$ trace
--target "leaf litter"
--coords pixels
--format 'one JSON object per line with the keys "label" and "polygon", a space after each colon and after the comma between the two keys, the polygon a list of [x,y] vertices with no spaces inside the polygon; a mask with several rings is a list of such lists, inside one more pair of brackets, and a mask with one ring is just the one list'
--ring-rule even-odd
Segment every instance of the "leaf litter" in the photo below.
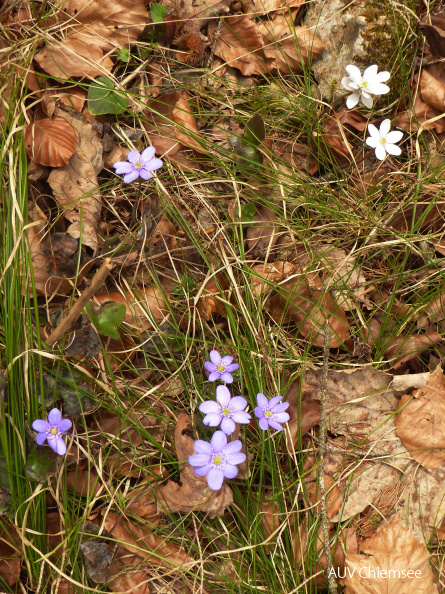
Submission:
{"label": "leaf litter", "polygon": [[[381,118],[337,103],[320,106],[319,130],[293,126],[277,133],[266,113],[247,117],[260,93],[273,98],[282,122],[308,110],[308,103],[292,80],[321,55],[325,45],[304,24],[305,0],[191,3],[163,1],[149,10],[143,1],[117,0],[107,3],[71,0],[56,3],[49,17],[42,6],[10,9],[2,16],[2,100],[0,120],[4,126],[17,75],[26,71],[29,102],[25,105],[24,144],[29,161],[30,204],[27,237],[34,279],[24,270],[25,287],[34,286],[46,316],[36,315],[38,332],[45,341],[60,322],[55,309],[69,315],[73,303],[90,285],[92,272],[111,251],[115,268],[103,289],[98,287],[59,345],[73,382],[67,387],[50,380],[51,365],[40,376],[45,407],[58,399],[79,431],[67,457],[66,487],[78,496],[97,503],[95,522],[102,527],[80,545],[88,578],[115,591],[151,592],[152,567],[163,567],[169,591],[177,591],[175,580],[197,562],[168,522],[170,517],[233,518],[234,497],[256,470],[252,452],[232,487],[227,481],[214,493],[187,462],[201,427],[193,416],[197,402],[185,378],[168,375],[184,347],[195,363],[198,353],[189,347],[197,322],[224,331],[227,315],[246,314],[246,304],[252,298],[267,320],[269,335],[280,353],[289,353],[298,362],[305,347],[311,353],[308,366],[297,365],[291,370],[299,376],[286,391],[290,417],[278,455],[287,472],[303,449],[301,487],[292,504],[285,488],[282,497],[301,521],[289,521],[276,501],[269,502],[266,488],[258,494],[269,554],[283,525],[290,536],[298,575],[315,551],[314,575],[327,567],[321,530],[307,524],[306,509],[321,509],[318,468],[321,380],[317,357],[328,328],[331,361],[344,370],[328,372],[327,403],[328,452],[325,467],[329,526],[336,569],[346,569],[345,592],[378,592],[382,582],[364,583],[356,570],[362,563],[393,571],[409,567],[423,574],[416,591],[439,592],[426,544],[443,540],[445,438],[442,431],[445,388],[442,369],[443,287],[430,265],[433,260],[440,271],[442,209],[431,201],[440,184],[420,183],[418,203],[398,202],[395,187],[407,190],[412,172],[393,170],[387,161],[377,168],[361,139],[370,122],[379,127]],[[426,63],[413,69],[408,83],[413,102],[402,92],[390,116],[405,133],[429,131],[440,164],[445,104],[444,54],[444,16],[439,12],[427,17],[420,13],[419,33],[423,34]],[[130,188],[112,178],[112,165],[143,145],[151,144],[170,169],[155,178],[156,183]],[[324,187],[326,201],[349,216],[345,229],[333,229],[311,195],[300,194],[301,179]],[[26,42],[42,17],[49,18],[52,34],[38,43],[33,62],[25,65],[9,41]],[[11,587],[20,579],[21,548],[1,542],[0,576]],[[29,444],[28,476],[42,483],[56,474],[54,460],[39,458]],[[366,239],[359,221],[367,218],[362,190],[381,220]],[[48,531],[59,535],[49,548],[65,547],[59,512],[48,511]],[[404,149],[431,170],[430,154],[412,138]],[[397,270],[405,254],[413,276],[399,286],[387,270]],[[351,183],[346,191],[332,180],[327,157]],[[131,490],[108,509],[119,476]],[[420,246],[405,244],[399,235],[416,228]],[[244,257],[233,247],[229,232],[239,227]],[[91,463],[105,448],[108,457],[101,465]],[[430,300],[426,288],[429,278],[438,290]],[[103,389],[113,372],[114,393]],[[187,524],[195,539],[209,538]],[[393,322],[400,312],[407,315],[405,325]],[[295,174],[297,191],[286,186]],[[259,342],[258,327],[249,324]],[[298,221],[298,234],[288,223]],[[63,577],[61,591],[71,586]],[[216,169],[210,157],[221,158]]]}

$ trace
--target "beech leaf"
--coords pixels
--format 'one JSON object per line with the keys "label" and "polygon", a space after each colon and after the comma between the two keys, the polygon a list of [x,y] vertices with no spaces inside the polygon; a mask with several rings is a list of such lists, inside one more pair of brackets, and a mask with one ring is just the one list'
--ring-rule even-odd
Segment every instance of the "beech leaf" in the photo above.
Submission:
{"label": "beech leaf", "polygon": [[76,136],[74,128],[62,117],[56,117],[39,120],[27,126],[25,133],[25,148],[28,156],[35,162],[41,165],[55,167],[60,167],[67,164],[74,153],[76,149]]}

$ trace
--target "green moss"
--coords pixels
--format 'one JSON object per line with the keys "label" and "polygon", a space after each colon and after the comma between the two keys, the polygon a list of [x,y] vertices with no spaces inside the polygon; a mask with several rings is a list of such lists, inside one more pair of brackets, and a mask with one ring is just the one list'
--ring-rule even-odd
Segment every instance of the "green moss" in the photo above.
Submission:
{"label": "green moss", "polygon": [[[408,70],[414,56],[415,46],[412,32],[416,25],[415,17],[407,10],[402,13],[400,11],[403,5],[415,13],[416,0],[400,0],[395,7],[393,0],[367,0],[363,15],[370,24],[363,33],[365,56],[359,60],[365,64],[377,64],[380,70],[391,70],[391,92],[384,98],[386,103],[390,103],[400,97],[403,90],[403,83],[407,78],[403,71],[403,67]],[[384,19],[385,24],[378,23]],[[403,42],[402,48],[397,46]]]}

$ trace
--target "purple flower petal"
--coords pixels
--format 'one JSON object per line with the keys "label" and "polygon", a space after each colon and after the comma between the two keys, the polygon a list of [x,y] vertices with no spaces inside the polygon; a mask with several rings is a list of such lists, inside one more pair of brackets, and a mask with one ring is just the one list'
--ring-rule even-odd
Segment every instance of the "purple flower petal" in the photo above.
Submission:
{"label": "purple flower petal", "polygon": [[194,443],[194,449],[197,454],[207,454],[211,456],[213,449],[210,443],[207,442],[202,440],[196,440]]}
{"label": "purple flower petal", "polygon": [[139,170],[139,174],[142,179],[147,180],[148,180],[153,177],[149,170],[148,172],[146,169],[147,168],[142,168]]}
{"label": "purple flower petal", "polygon": [[247,407],[247,403],[246,399],[240,396],[236,396],[231,399],[230,405],[231,407],[234,411],[239,411],[243,410]]}
{"label": "purple flower petal", "polygon": [[53,408],[48,414],[47,420],[50,425],[57,425],[59,421],[60,421],[62,417],[61,413],[57,408]]}
{"label": "purple flower petal", "polygon": [[228,372],[226,372],[221,375],[221,380],[226,383],[231,383],[233,382],[233,378],[232,375]]}
{"label": "purple flower petal", "polygon": [[240,440],[236,440],[227,444],[227,445],[224,450],[224,454],[226,457],[230,454],[233,454],[234,452],[238,452],[242,449],[242,444]]}
{"label": "purple flower petal", "polygon": [[264,416],[264,411],[262,407],[255,407],[254,411],[255,415],[258,419],[262,419]]}
{"label": "purple flower petal", "polygon": [[212,372],[213,372],[215,365],[213,363],[206,361],[204,364],[205,369],[211,373]]}
{"label": "purple flower petal", "polygon": [[141,156],[138,150],[133,150],[129,152],[127,156],[127,159],[129,162],[134,164],[138,162],[141,162]]}
{"label": "purple flower petal", "polygon": [[206,476],[211,468],[211,466],[210,464],[206,464],[208,465],[197,467],[193,467],[195,474],[201,477]]}
{"label": "purple flower petal", "polygon": [[228,464],[232,464],[235,465],[243,463],[246,459],[246,455],[242,452],[233,452],[235,453],[226,454],[226,459]]}
{"label": "purple flower petal", "polygon": [[233,360],[233,357],[229,356],[224,356],[223,358],[222,356],[221,362],[225,367],[231,364]]}
{"label": "purple flower petal", "polygon": [[207,483],[210,489],[217,491],[221,489],[223,483],[224,475],[222,470],[218,468],[211,468],[207,476]]}
{"label": "purple flower petal", "polygon": [[237,423],[243,424],[247,424],[249,423],[251,419],[251,415],[245,411],[237,411],[233,413],[232,412],[231,418]]}
{"label": "purple flower petal", "polygon": [[274,413],[273,418],[274,421],[280,423],[284,423],[288,421],[289,421],[290,417],[288,413],[284,412],[280,412],[282,413]]}
{"label": "purple flower petal", "polygon": [[231,396],[229,391],[227,387],[220,385],[216,388],[216,398],[218,402],[223,408],[227,406],[231,400]]}
{"label": "purple flower petal", "polygon": [[116,174],[120,174],[129,173],[134,170],[134,165],[130,163],[126,162],[118,162],[113,165],[113,166],[116,170],[115,172]]}
{"label": "purple flower petal", "polygon": [[211,413],[206,415],[203,420],[203,423],[211,427],[215,427],[219,425],[221,423],[222,415],[219,413],[214,412],[216,413]]}
{"label": "purple flower petal", "polygon": [[48,435],[47,440],[49,445],[56,453],[60,455],[64,455],[66,452],[66,445],[63,439],[63,438],[58,435],[50,435],[52,434]]}
{"label": "purple flower petal", "polygon": [[45,432],[50,428],[50,424],[46,420],[38,419],[32,423],[32,427],[35,431],[40,432]]}
{"label": "purple flower petal", "polygon": [[221,429],[226,435],[230,435],[234,432],[236,427],[235,423],[232,419],[228,417],[224,417],[221,422]]}
{"label": "purple flower petal", "polygon": [[219,413],[220,411],[220,407],[217,402],[208,400],[204,402],[199,405],[199,411],[203,413],[204,414],[215,413]]}
{"label": "purple flower petal", "polygon": [[269,427],[269,422],[271,422],[267,420],[266,417],[264,417],[259,419],[259,427],[263,430],[267,430]]}
{"label": "purple flower petal", "polygon": [[214,452],[222,452],[222,451],[227,444],[227,438],[223,431],[216,431],[212,437],[211,442]]}
{"label": "purple flower petal", "polygon": [[[281,425],[279,423],[272,419],[269,419],[269,423],[270,427],[271,427],[277,430],[278,431],[282,431],[283,429]],[[284,412],[283,414],[285,414]]]}
{"label": "purple flower petal", "polygon": [[263,409],[268,407],[268,401],[266,397],[263,393],[258,393],[257,396],[257,402],[259,407],[263,408]]}
{"label": "purple flower petal", "polygon": [[144,165],[144,169],[148,171],[154,171],[158,169],[163,166],[163,161],[160,159],[153,159],[146,163]]}
{"label": "purple flower petal", "polygon": [[151,146],[149,147],[147,147],[142,153],[141,157],[144,162],[146,162],[152,159],[156,152],[156,151],[155,147]]}
{"label": "purple flower petal", "polygon": [[124,183],[131,183],[131,182],[136,180],[139,176],[139,171],[136,169],[133,170],[133,171],[125,175],[123,179]]}
{"label": "purple flower petal", "polygon": [[221,377],[221,375],[219,372],[215,372],[215,371],[211,373],[210,374],[208,377],[208,381],[212,382],[215,381]]}
{"label": "purple flower petal", "polygon": [[231,364],[227,367],[226,371],[230,373],[237,370],[239,367],[239,365],[237,364]]}
{"label": "purple flower petal", "polygon": [[46,432],[44,433],[38,433],[38,435],[36,437],[36,441],[38,445],[42,445],[45,441],[47,437],[47,433]]}
{"label": "purple flower petal", "polygon": [[278,395],[274,397],[269,401],[268,406],[270,410],[273,410],[274,406],[275,406],[282,401],[282,396],[280,395]]}
{"label": "purple flower petal", "polygon": [[279,404],[274,407],[273,411],[275,414],[278,413],[285,411],[289,406],[289,402],[285,402]]}
{"label": "purple flower petal", "polygon": [[204,466],[210,463],[211,459],[210,455],[204,454],[197,454],[193,455],[190,455],[188,461],[189,464],[193,466]]}
{"label": "purple flower petal", "polygon": [[236,477],[238,473],[238,468],[234,465],[230,464],[226,464],[223,471],[224,476],[229,479],[232,479]]}
{"label": "purple flower petal", "polygon": [[221,357],[218,351],[214,350],[211,350],[209,356],[210,356],[210,360],[216,365],[219,365],[221,361]]}
{"label": "purple flower petal", "polygon": [[72,426],[72,422],[68,419],[61,419],[58,424],[59,430],[64,433],[69,430]]}

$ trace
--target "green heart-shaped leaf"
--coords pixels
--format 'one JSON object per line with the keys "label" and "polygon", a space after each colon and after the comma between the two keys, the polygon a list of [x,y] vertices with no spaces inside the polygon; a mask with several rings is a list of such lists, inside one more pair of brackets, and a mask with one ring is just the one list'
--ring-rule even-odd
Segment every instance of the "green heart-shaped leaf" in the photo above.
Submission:
{"label": "green heart-shaped leaf", "polygon": [[125,304],[111,301],[101,306],[98,306],[91,302],[87,303],[86,308],[87,313],[90,315],[91,321],[95,326],[100,334],[103,334],[112,338],[118,339],[120,338],[119,331],[118,331],[124,319],[126,312]]}
{"label": "green heart-shaped leaf", "polygon": [[96,115],[111,114],[119,115],[125,112],[128,106],[128,100],[122,95],[115,91],[113,81],[103,76],[99,76],[90,84],[87,97],[88,103],[88,108],[92,114]]}

